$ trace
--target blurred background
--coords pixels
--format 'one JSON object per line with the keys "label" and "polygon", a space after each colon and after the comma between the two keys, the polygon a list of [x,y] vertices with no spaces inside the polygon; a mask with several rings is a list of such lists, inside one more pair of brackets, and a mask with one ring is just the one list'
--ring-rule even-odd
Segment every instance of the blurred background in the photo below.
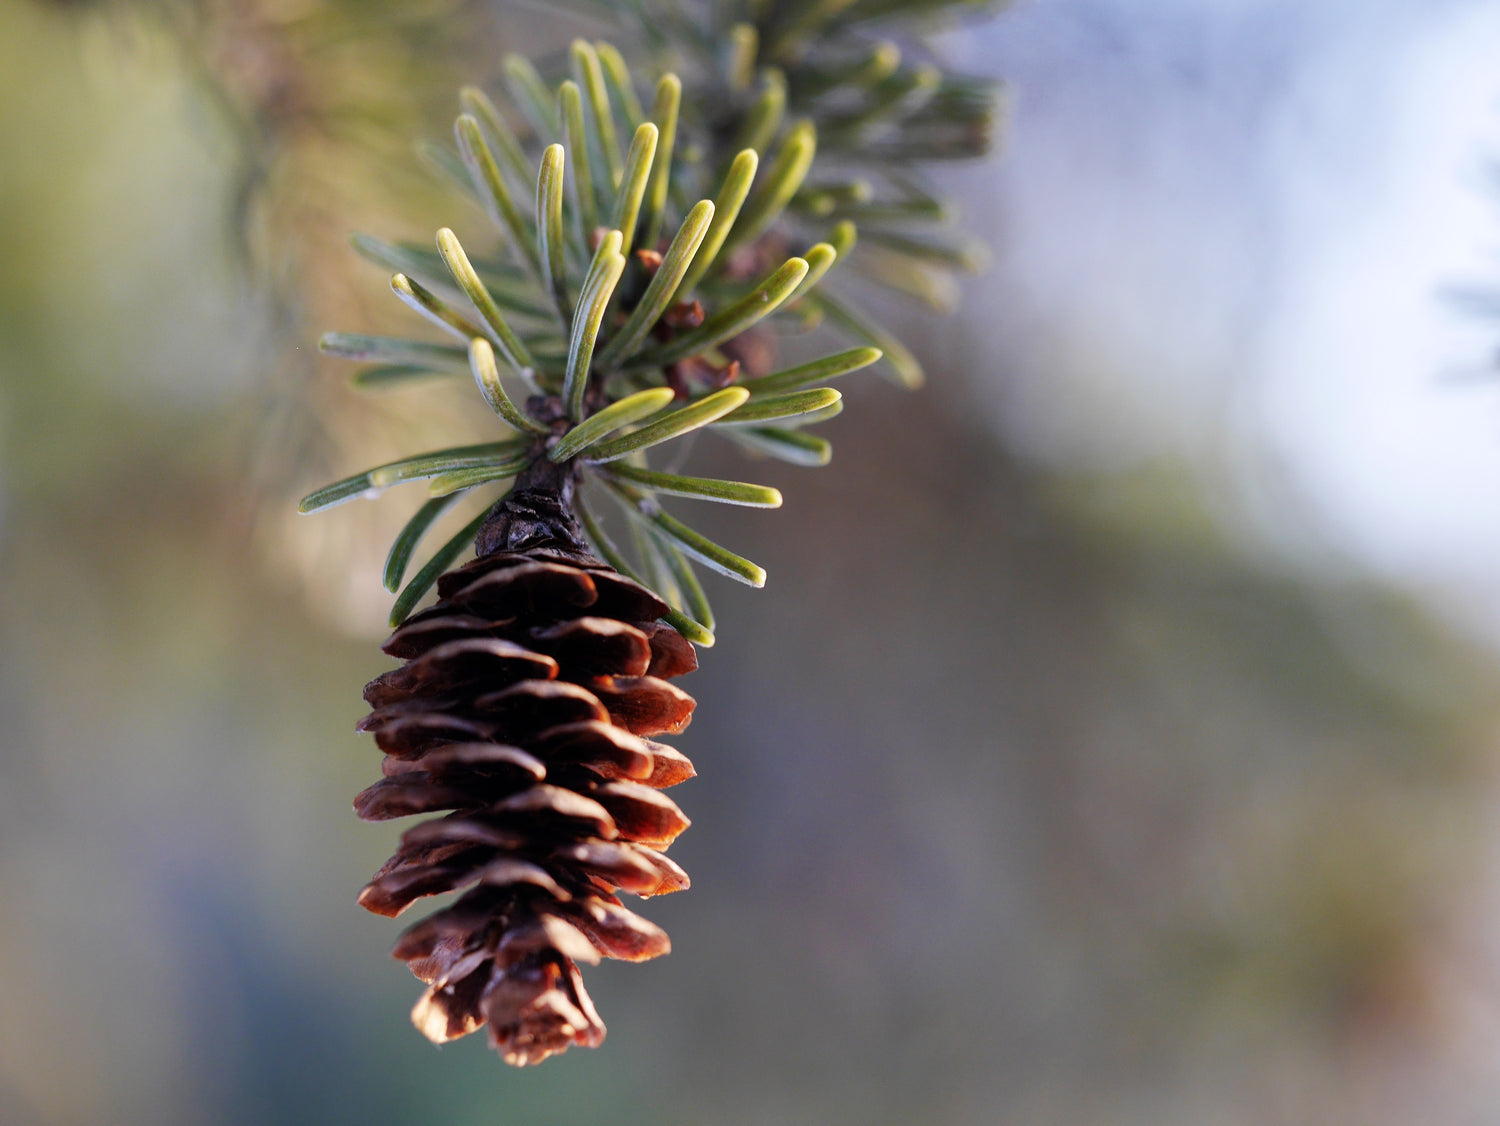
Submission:
{"label": "blurred background", "polygon": [[611,1034],[605,1047],[517,1073],[472,1039],[437,1051],[407,1023],[419,986],[387,953],[398,931],[353,902],[401,827],[361,825],[348,802],[376,773],[377,752],[353,733],[363,682],[384,668],[380,560],[407,510],[395,500],[298,518],[295,498],[327,480],[478,427],[470,390],[359,397],[314,344],[322,329],[405,331],[384,276],[347,249],[350,231],[426,239],[440,225],[480,230],[481,216],[422,170],[410,142],[445,132],[460,82],[495,80],[501,54],[599,32],[547,8],[497,0],[0,0],[0,1031],[0,1124],[26,1126],[312,1123],[1394,1124],[1500,1122],[1500,386],[1492,378],[1500,308],[1500,3],[1484,0],[1028,0],[943,42],[952,62],[1011,83],[1005,151],[944,177],[995,258],[950,319],[889,311],[929,366],[929,388],[914,397],[876,379],[850,385],[830,468],[745,467],[705,441],[692,464],[782,487],[781,513],[705,513],[704,531],[769,568],[766,591],[717,584],[721,639],[690,683],[700,710],[681,740],[701,776],[674,794],[696,822],[673,850],[695,886],[648,909],[674,936],[672,957],[588,975]]}

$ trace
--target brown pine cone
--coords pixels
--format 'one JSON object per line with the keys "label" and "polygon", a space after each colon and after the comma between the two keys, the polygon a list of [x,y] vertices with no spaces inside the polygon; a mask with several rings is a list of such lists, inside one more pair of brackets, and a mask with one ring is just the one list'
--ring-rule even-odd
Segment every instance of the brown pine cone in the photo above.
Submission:
{"label": "brown pine cone", "polygon": [[689,823],[678,806],[659,791],[695,774],[687,758],[648,736],[681,731],[689,722],[695,701],[666,681],[697,667],[692,646],[658,618],[668,609],[655,595],[595,558],[569,530],[570,521],[516,519],[526,497],[512,497],[500,529],[480,533],[480,548],[501,547],[442,577],[435,606],[408,619],[383,646],[406,663],[370,682],[364,697],[374,710],[360,723],[385,753],[384,778],[357,796],[355,810],[368,821],[446,810],[449,815],[415,826],[361,894],[359,902],[374,913],[396,916],[419,897],[468,888],[455,902],[404,931],[393,953],[429,986],[411,1014],[419,1030],[439,1044],[489,1025],[489,1041],[510,1064],[536,1063],[575,1044],[597,1046],[606,1034],[576,965],[606,956],[641,961],[669,951],[666,932],[620,905],[619,890],[645,897],[686,888],[688,876],[661,852]]}

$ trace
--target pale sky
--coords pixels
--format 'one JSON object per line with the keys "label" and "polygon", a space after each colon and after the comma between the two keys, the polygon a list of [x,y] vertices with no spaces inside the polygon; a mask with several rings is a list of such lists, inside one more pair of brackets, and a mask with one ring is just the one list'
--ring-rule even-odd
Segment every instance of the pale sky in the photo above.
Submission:
{"label": "pale sky", "polygon": [[1188,459],[1229,496],[1234,520],[1253,514],[1261,536],[1311,560],[1343,557],[1419,591],[1500,643],[1500,379],[1478,378],[1500,350],[1500,321],[1479,321],[1443,297],[1444,286],[1500,282],[1500,134],[1500,0],[1192,0],[1024,0],[981,35],[957,43],[965,64],[1003,75],[1015,84],[1015,114],[1000,165],[965,181],[981,194],[997,263],[967,306],[1004,339],[1004,362],[977,387],[996,424],[1028,456],[1055,463],[1121,467],[1166,455]]}

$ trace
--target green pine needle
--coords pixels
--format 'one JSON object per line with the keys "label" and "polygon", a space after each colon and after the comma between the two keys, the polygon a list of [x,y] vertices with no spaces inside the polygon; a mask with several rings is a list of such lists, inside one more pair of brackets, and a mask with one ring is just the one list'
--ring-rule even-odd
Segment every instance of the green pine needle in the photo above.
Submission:
{"label": "green pine needle", "polygon": [[630,512],[629,529],[639,567],[649,586],[674,610],[685,611],[685,601],[682,590],[649,522]]}
{"label": "green pine needle", "polygon": [[681,95],[681,81],[671,73],[662,76],[657,85],[651,119],[658,129],[659,137],[657,155],[646,197],[646,207],[642,224],[645,233],[641,243],[648,248],[656,247],[663,224],[675,146]]}
{"label": "green pine needle", "polygon": [[809,384],[831,379],[863,369],[880,360],[883,354],[877,347],[857,347],[760,377],[743,380],[739,385],[749,391],[753,397],[796,390]]}
{"label": "green pine needle", "polygon": [[682,282],[679,289],[684,293],[691,293],[713,264],[736,222],[754,179],[760,158],[754,150],[744,150],[734,158],[713,202],[714,207],[713,220],[704,238],[692,268]]}
{"label": "green pine needle", "polygon": [[613,482],[608,482],[610,488],[622,502],[628,513],[649,521],[658,532],[666,536],[680,549],[705,566],[723,575],[757,588],[764,587],[767,573],[756,564],[724,548],[663,511],[649,498],[632,488]]}
{"label": "green pine needle", "polygon": [[619,186],[623,167],[614,120],[599,58],[593,46],[584,40],[574,40],[570,48],[570,59],[573,76],[586,99],[591,129],[591,139],[604,159],[611,187]]}
{"label": "green pine needle", "polygon": [[767,575],[763,568],[717,544],[664,512],[658,511],[649,515],[651,522],[684,552],[712,570],[758,589],[765,585]]}
{"label": "green pine needle", "polygon": [[782,125],[786,107],[787,97],[786,79],[781,71],[773,68],[762,72],[761,79],[762,89],[746,116],[736,147],[740,149],[763,151],[769,147]]}
{"label": "green pine needle", "polygon": [[351,377],[351,384],[357,389],[364,391],[374,391],[403,387],[410,384],[426,382],[435,379],[449,379],[461,373],[456,369],[437,369],[414,365],[381,365],[360,370]]}
{"label": "green pine needle", "polygon": [[811,122],[801,121],[787,132],[775,159],[767,171],[765,180],[746,206],[743,215],[728,239],[725,249],[732,250],[757,238],[777,220],[801,186],[812,164],[817,144],[816,131]]}
{"label": "green pine needle", "polygon": [[809,270],[808,263],[803,258],[793,257],[765,278],[747,294],[710,317],[700,326],[682,334],[660,348],[642,355],[631,367],[664,365],[707,350],[743,333],[776,310],[796,289]]}
{"label": "green pine needle", "polygon": [[[440,255],[428,248],[405,243],[389,244],[365,235],[354,235],[351,240],[357,252],[363,257],[394,272],[400,272],[439,289],[451,286],[452,279]],[[531,276],[508,263],[493,259],[479,259],[472,264],[499,305],[509,311],[534,319],[548,320],[552,313],[546,303],[534,300],[535,289]]]}
{"label": "green pine needle", "polygon": [[702,648],[713,648],[716,639],[714,633],[679,610],[672,609],[662,618],[687,640]]}
{"label": "green pine needle", "polygon": [[447,331],[466,341],[485,334],[475,323],[421,285],[404,275],[397,273],[391,279],[392,290],[403,303],[438,327]]}
{"label": "green pine needle", "polygon": [[591,463],[600,464],[612,461],[676,438],[707,425],[741,406],[749,397],[749,393],[738,387],[728,387],[707,396],[697,402],[670,412],[656,420],[629,434],[594,446],[587,459]]}
{"label": "green pine needle", "polygon": [[612,99],[619,104],[627,122],[633,130],[645,120],[627,63],[617,48],[606,42],[597,42],[593,45]]}
{"label": "green pine needle", "polygon": [[471,544],[488,514],[487,508],[476,517],[438,550],[404,588],[394,604],[388,622],[393,628],[399,626],[437,581],[438,577],[449,569],[466,547]]}
{"label": "green pine needle", "polygon": [[831,443],[820,437],[789,429],[765,427],[729,431],[730,437],[750,450],[795,465],[807,467],[820,467],[828,465],[832,456]]}
{"label": "green pine needle", "polygon": [[566,151],[562,144],[552,144],[544,151],[537,178],[536,204],[539,257],[546,270],[552,298],[565,331],[570,331],[572,309],[568,294],[566,278],[563,209]]}
{"label": "green pine needle", "polygon": [[681,287],[683,279],[700,249],[715,213],[713,204],[707,200],[698,202],[688,214],[641,299],[615,337],[599,356],[599,365],[605,370],[610,370],[618,364],[620,358],[634,352],[670,305]]}
{"label": "green pine needle", "polygon": [[[477,274],[453,231],[443,227],[437,232],[436,243],[440,254],[454,279],[493,331],[494,340],[498,343],[507,362],[517,374],[529,379],[536,363],[527,347],[511,328],[485,285]],[[452,327],[461,329],[469,323],[462,319],[454,322]],[[483,335],[477,331],[469,332],[470,339]]]}
{"label": "green pine needle", "polygon": [[462,447],[415,456],[378,467],[369,473],[372,488],[381,489],[410,481],[433,478],[454,472],[487,471],[508,467],[524,459],[524,441],[511,440],[501,443],[492,443],[489,450],[481,446]]}
{"label": "green pine needle", "polygon": [[416,152],[420,161],[450,185],[475,198],[480,198],[472,178],[461,156],[446,146],[437,143],[426,137],[416,143]]}
{"label": "green pine needle", "polygon": [[800,429],[827,421],[837,416],[843,412],[844,404],[841,399],[829,403],[821,408],[810,410],[792,416],[783,416],[780,425],[783,427]]}
{"label": "green pine needle", "polygon": [[895,251],[903,257],[933,264],[970,274],[980,273],[987,267],[989,259],[988,250],[976,240],[968,239],[953,243],[941,241],[935,237],[912,235],[874,228],[866,230],[865,237],[868,242]]}
{"label": "green pine needle", "polygon": [[652,526],[654,545],[667,564],[671,577],[676,582],[684,603],[682,609],[693,620],[705,629],[712,630],[716,624],[714,613],[706,594],[695,572],[676,543],[658,528]]}
{"label": "green pine needle", "polygon": [[456,470],[433,477],[429,483],[429,494],[435,498],[448,496],[480,485],[515,477],[530,463],[528,458],[520,458],[497,466]]}
{"label": "green pine needle", "polygon": [[741,407],[717,420],[716,426],[762,425],[769,421],[787,420],[815,413],[823,413],[840,404],[841,392],[830,388],[820,388],[775,395],[762,396],[748,401]]}
{"label": "green pine needle", "polygon": [[465,113],[455,122],[455,134],[461,155],[475,186],[495,223],[509,235],[511,242],[521,250],[525,261],[536,275],[540,276],[541,270],[532,235],[516,204],[476,119]]}
{"label": "green pine needle", "polygon": [[326,354],[352,360],[410,364],[419,367],[445,371],[462,369],[466,362],[466,350],[459,346],[368,335],[329,332],[322,335],[318,348]]}
{"label": "green pine needle", "polygon": [[743,92],[749,89],[754,74],[759,43],[758,29],[753,24],[739,23],[729,29],[725,51],[727,62],[725,69],[729,87],[736,92]]}
{"label": "green pine needle", "polygon": [[512,440],[444,449],[391,462],[341,480],[319,489],[303,498],[298,507],[300,512],[307,514],[320,511],[359,497],[373,497],[385,488],[404,481],[437,474],[451,469],[496,464],[513,456],[520,447]]}
{"label": "green pine needle", "polygon": [[530,165],[519,141],[495,105],[483,91],[472,85],[460,89],[459,101],[465,112],[477,119],[495,141],[503,158],[514,176],[524,182],[530,178]]}
{"label": "green pine needle", "polygon": [[523,56],[512,54],[506,56],[503,62],[507,85],[516,103],[527,117],[534,131],[542,137],[555,137],[560,129],[558,107],[534,66]]}
{"label": "green pine needle", "polygon": [[564,462],[582,453],[617,430],[656,413],[673,401],[675,393],[669,388],[662,387],[644,390],[613,403],[586,419],[563,436],[548,452],[548,457],[555,462]]}
{"label": "green pine needle", "polygon": [[795,303],[800,297],[809,292],[818,284],[836,262],[839,256],[835,248],[827,243],[818,243],[807,250],[803,256],[808,263],[809,268],[805,276],[787,300],[789,304]]}
{"label": "green pine needle", "polygon": [[784,500],[779,490],[770,487],[747,483],[705,478],[689,477],[652,471],[626,464],[610,464],[604,471],[610,476],[645,488],[653,492],[682,497],[708,500],[749,507],[779,508]]}
{"label": "green pine needle", "polygon": [[383,584],[387,590],[393,593],[397,592],[416,547],[431,526],[456,498],[457,493],[446,496],[433,498],[423,504],[405,525],[392,545],[383,570]]}
{"label": "green pine needle", "polygon": [[612,229],[601,241],[581,293],[574,321],[563,388],[563,396],[569,417],[581,422],[585,395],[593,354],[604,315],[625,266],[625,260],[619,251],[622,241],[621,232]]}
{"label": "green pine needle", "polygon": [[577,84],[569,79],[559,86],[558,100],[564,123],[568,149],[572,157],[572,178],[575,202],[580,218],[582,236],[586,240],[598,224],[598,205],[593,182],[588,135],[585,130],[581,91]]}
{"label": "green pine needle", "polygon": [[646,192],[658,141],[658,129],[653,123],[642,123],[636,131],[620,183],[610,221],[611,227],[620,231],[623,239],[621,253],[628,257],[632,248],[640,208]]}
{"label": "green pine needle", "polygon": [[874,324],[847,304],[827,293],[821,291],[806,298],[822,309],[830,320],[849,336],[874,347],[882,352],[883,358],[904,385],[910,388],[920,387],[925,378],[920,362],[892,335]]}
{"label": "green pine needle", "polygon": [[469,356],[472,373],[483,397],[497,415],[517,430],[546,434],[550,433],[548,428],[519,409],[510,398],[502,383],[492,347],[488,341],[482,338],[475,338],[470,345]]}

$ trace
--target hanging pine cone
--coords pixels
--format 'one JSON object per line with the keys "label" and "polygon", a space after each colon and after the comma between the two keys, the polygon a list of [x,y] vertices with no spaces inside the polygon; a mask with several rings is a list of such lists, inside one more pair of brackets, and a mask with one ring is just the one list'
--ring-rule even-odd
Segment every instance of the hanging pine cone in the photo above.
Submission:
{"label": "hanging pine cone", "polygon": [[[592,556],[561,500],[570,484],[558,489],[521,485],[493,511],[480,535],[479,558],[439,579],[439,602],[404,622],[383,648],[406,663],[372,681],[363,695],[374,710],[361,723],[385,753],[384,778],[358,795],[355,810],[367,821],[452,810],[407,832],[395,854],[364,889],[359,902],[372,912],[394,917],[422,896],[469,888],[454,904],[406,930],[394,951],[428,987],[412,1013],[418,1029],[439,1044],[489,1025],[489,1040],[510,1064],[536,1063],[575,1044],[597,1046],[606,1031],[583,985],[577,962],[597,963],[600,955],[638,961],[668,952],[666,932],[621,906],[616,891],[649,896],[686,888],[688,876],[661,852],[689,824],[679,807],[659,791],[694,775],[682,754],[647,737],[684,729],[695,702],[666,680],[697,668],[693,647],[659,619],[668,609],[655,595]],[[543,460],[535,476],[563,477],[562,470]]]}
{"label": "hanging pine cone", "polygon": [[[400,301],[457,342],[327,333],[323,351],[372,364],[355,381],[368,388],[444,379],[467,365],[483,400],[507,429],[494,440],[404,456],[313,491],[299,506],[311,513],[410,482],[428,481],[429,496],[394,540],[383,581],[396,596],[385,652],[406,662],[366,687],[371,713],[361,723],[385,753],[384,778],[358,796],[355,810],[369,821],[450,811],[411,830],[359,897],[366,909],[394,917],[422,896],[460,891],[457,901],[406,930],[394,951],[428,987],[412,1014],[420,1030],[440,1043],[485,1026],[507,1062],[531,1063],[605,1035],[577,968],[604,955],[638,961],[667,952],[667,935],[620,905],[618,891],[649,896],[687,887],[687,876],[662,853],[688,821],[662,790],[693,775],[689,760],[651,737],[684,729],[694,701],[666,681],[697,667],[693,645],[713,645],[714,615],[694,565],[757,588],[766,572],[668,512],[664,497],[769,509],[783,503],[779,490],[757,483],[694,477],[652,466],[658,449],[691,433],[712,432],[752,453],[807,467],[828,464],[832,446],[809,428],[843,409],[839,391],[821,385],[880,362],[883,349],[867,342],[775,370],[779,324],[805,331],[817,324],[822,280],[850,248],[855,231],[797,252],[778,222],[807,175],[816,144],[811,124],[794,126],[764,170],[753,147],[736,153],[709,197],[685,207],[670,185],[682,83],[673,73],[658,78],[651,113],[621,152],[615,116],[641,117],[630,73],[600,70],[618,52],[577,41],[570,52],[576,75],[552,92],[523,60],[510,60],[543,148],[534,173],[522,141],[486,94],[466,87],[454,133],[459,150],[437,159],[471,187],[504,233],[507,257],[471,259],[452,229],[438,230],[435,250],[359,239],[361,252],[398,270],[390,284]],[[484,507],[408,578],[414,553],[448,507],[484,495]],[[612,542],[594,504],[616,504],[635,542],[629,556]],[[534,185],[535,211],[524,216],[516,201]],[[412,614],[436,584],[437,604]],[[451,570],[471,543],[477,558]]]}

